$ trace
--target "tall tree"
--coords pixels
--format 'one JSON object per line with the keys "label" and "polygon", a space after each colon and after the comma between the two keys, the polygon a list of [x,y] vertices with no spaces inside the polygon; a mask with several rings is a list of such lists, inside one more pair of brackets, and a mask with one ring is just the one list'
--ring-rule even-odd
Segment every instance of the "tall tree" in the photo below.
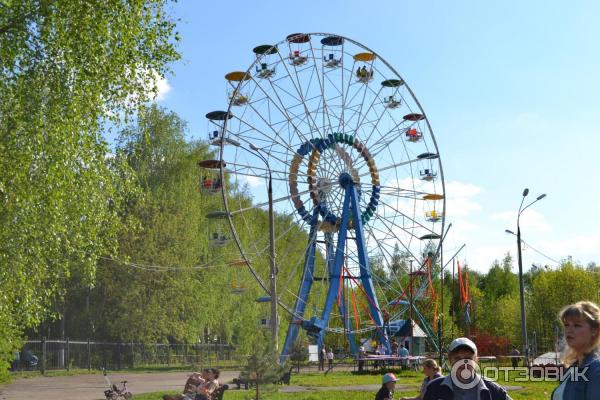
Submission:
{"label": "tall tree", "polygon": [[35,325],[48,313],[49,307],[61,294],[64,283],[74,272],[91,285],[98,256],[115,251],[118,233],[123,227],[119,211],[133,189],[128,167],[109,157],[108,147],[100,135],[105,118],[117,119],[132,112],[137,105],[146,101],[150,92],[156,92],[156,79],[167,72],[167,64],[179,57],[174,44],[177,39],[174,24],[164,10],[165,0],[9,0],[0,4],[0,157],[0,291],[4,295],[0,305],[0,372],[9,356],[11,348],[17,348],[22,329]]}

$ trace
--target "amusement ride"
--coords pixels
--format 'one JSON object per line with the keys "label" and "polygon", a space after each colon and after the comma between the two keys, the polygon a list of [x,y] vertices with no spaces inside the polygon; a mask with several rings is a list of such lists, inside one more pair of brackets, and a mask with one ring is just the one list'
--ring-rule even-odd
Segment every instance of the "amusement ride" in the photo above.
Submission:
{"label": "amusement ride", "polygon": [[[247,269],[264,291],[260,303],[275,297],[288,325],[281,356],[284,361],[302,328],[321,347],[326,334],[346,335],[351,353],[357,354],[362,338],[372,338],[390,350],[390,337],[408,323],[408,332],[412,331],[414,320],[431,338],[435,337],[436,316],[427,319],[416,303],[430,296],[429,306],[437,310],[432,283],[432,270],[438,261],[445,222],[445,188],[440,153],[426,114],[406,82],[387,61],[374,51],[351,39],[327,33],[296,33],[277,43],[258,45],[252,49],[253,63],[247,68],[228,72],[225,76],[227,107],[207,113],[208,141],[219,157],[198,162],[201,168],[200,187],[204,193],[223,196],[223,208],[208,215],[217,227],[209,238],[212,246],[236,245],[241,255],[229,265]],[[277,290],[271,294],[269,282],[272,272],[265,261],[269,259],[269,228],[256,229],[270,205],[274,208],[276,223],[275,235]],[[235,282],[230,285],[234,293],[243,293],[252,282]],[[265,183],[269,177],[272,199],[267,201]],[[433,339],[432,346],[437,350],[438,343]]]}

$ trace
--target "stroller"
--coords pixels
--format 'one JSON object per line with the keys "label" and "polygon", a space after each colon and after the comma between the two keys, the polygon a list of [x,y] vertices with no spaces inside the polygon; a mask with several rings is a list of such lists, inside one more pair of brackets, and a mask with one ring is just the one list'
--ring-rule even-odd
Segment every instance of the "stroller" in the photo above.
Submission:
{"label": "stroller", "polygon": [[129,400],[133,398],[132,393],[128,391],[127,385],[127,381],[121,381],[122,385],[120,389],[114,384],[112,384],[106,373],[106,369],[103,368],[103,375],[106,382],[110,389],[104,391],[104,393],[106,400]]}

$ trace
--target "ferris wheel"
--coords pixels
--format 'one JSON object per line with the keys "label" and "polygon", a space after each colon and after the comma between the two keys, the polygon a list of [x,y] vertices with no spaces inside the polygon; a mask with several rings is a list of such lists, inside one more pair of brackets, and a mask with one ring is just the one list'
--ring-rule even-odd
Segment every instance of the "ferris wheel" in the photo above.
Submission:
{"label": "ferris wheel", "polygon": [[[267,184],[269,176],[275,220],[275,243],[278,287],[276,293],[280,307],[289,313],[289,325],[281,358],[286,357],[301,328],[320,345],[326,332],[347,334],[352,352],[358,352],[357,339],[371,336],[389,348],[389,338],[411,314],[420,317],[420,326],[430,330],[433,321],[426,321],[413,301],[428,295],[427,270],[431,255],[438,253],[444,225],[445,203],[443,172],[438,148],[426,114],[402,77],[379,55],[356,41],[337,35],[320,33],[290,35],[279,43],[253,47],[254,62],[246,69],[225,74],[228,108],[207,113],[209,141],[218,151],[219,159],[201,161],[203,167],[216,171],[218,177],[203,185],[209,192],[223,194],[224,209],[210,214],[230,229],[230,235],[215,236],[220,246],[231,240],[239,249],[241,258],[233,263],[247,268],[269,296],[269,228],[264,217],[269,207]],[[399,254],[403,262],[398,265]]]}

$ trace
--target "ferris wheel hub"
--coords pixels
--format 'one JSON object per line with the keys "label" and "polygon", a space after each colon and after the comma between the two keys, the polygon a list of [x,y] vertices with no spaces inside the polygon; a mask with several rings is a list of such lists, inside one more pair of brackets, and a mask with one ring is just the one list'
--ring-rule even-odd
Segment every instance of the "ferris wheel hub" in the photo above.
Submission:
{"label": "ferris wheel hub", "polygon": [[340,186],[345,189],[351,185],[355,184],[354,183],[354,181],[352,177],[349,173],[345,172],[344,172],[340,174],[339,179]]}
{"label": "ferris wheel hub", "polygon": [[332,189],[333,183],[330,178],[324,177],[319,177],[317,183],[317,188],[320,193],[322,193],[326,194],[330,193]]}

